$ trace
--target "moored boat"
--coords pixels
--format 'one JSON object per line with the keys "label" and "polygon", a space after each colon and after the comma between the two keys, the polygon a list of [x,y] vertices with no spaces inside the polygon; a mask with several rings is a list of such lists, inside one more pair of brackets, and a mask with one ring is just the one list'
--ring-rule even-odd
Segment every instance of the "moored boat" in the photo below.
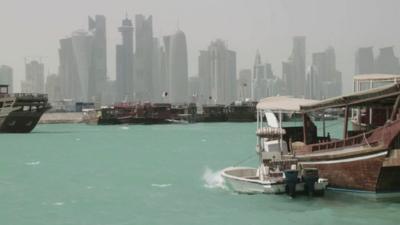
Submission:
{"label": "moored boat", "polygon": [[288,193],[293,196],[297,193],[306,193],[312,195],[323,195],[324,192],[328,183],[327,179],[319,178],[319,177],[311,182],[311,189],[307,182],[307,178],[299,177],[296,176],[293,184],[294,190],[293,188],[294,193],[289,193],[289,183],[285,178],[284,172],[280,172],[273,174],[275,175],[269,174],[268,176],[264,176],[264,178],[260,178],[260,168],[242,167],[228,167],[223,170],[222,174],[228,187],[233,190],[239,193],[250,194],[277,194]]}
{"label": "moored boat", "polygon": [[[292,113],[300,113],[304,119],[301,127],[283,127],[286,133],[282,135],[289,153],[282,157],[297,159],[300,168],[317,168],[321,176],[329,179],[329,186],[335,190],[364,191],[375,193],[400,192],[400,119],[399,115],[400,95],[400,84],[391,85],[316,102],[289,98],[281,98],[279,102],[285,108],[291,107]],[[333,138],[326,132],[324,122],[322,126],[322,132],[317,132],[318,128],[308,114],[333,108],[344,110],[343,131],[340,137]],[[379,114],[373,125],[367,124],[372,129],[366,130],[349,130],[349,124],[350,110],[365,107],[371,109],[378,108],[387,112]],[[259,117],[274,107],[275,98],[266,98],[257,105]]]}
{"label": "moored boat", "polygon": [[256,120],[256,106],[257,102],[249,101],[237,101],[229,105],[225,108],[227,116],[227,121],[232,122],[255,122]]}
{"label": "moored boat", "polygon": [[256,150],[260,164],[258,168],[238,167],[230,167],[223,170],[222,175],[227,183],[234,191],[242,193],[271,193],[275,194],[286,193],[293,196],[300,192],[302,193],[306,192],[310,195],[319,194],[323,194],[328,183],[328,179],[320,178],[318,169],[314,168],[301,168],[298,161],[295,157],[284,157],[288,151],[287,144],[283,137],[287,132],[281,127],[282,121],[282,111],[280,111],[279,122],[273,111],[266,111],[262,114],[258,110],[257,119],[257,128],[256,132],[257,138],[257,145]]}
{"label": "moored boat", "polygon": [[8,85],[0,85],[0,132],[13,133],[28,133],[32,131],[37,124],[44,112],[50,108],[48,101],[47,95],[43,94],[24,93],[8,94]]}

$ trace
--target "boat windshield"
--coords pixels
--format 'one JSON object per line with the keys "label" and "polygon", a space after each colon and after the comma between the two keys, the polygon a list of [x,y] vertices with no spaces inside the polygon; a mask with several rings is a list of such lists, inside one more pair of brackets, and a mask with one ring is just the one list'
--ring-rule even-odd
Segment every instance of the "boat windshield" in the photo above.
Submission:
{"label": "boat windshield", "polygon": [[278,120],[275,115],[272,111],[265,111],[265,114],[267,126],[277,128],[279,127],[279,123]]}

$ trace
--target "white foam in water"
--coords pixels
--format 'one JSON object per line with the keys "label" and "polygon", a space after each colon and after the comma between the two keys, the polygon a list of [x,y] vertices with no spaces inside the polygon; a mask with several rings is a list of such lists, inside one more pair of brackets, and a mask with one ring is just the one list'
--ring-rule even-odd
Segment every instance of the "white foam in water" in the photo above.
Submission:
{"label": "white foam in water", "polygon": [[129,130],[129,127],[128,126],[124,126],[120,128],[123,130]]}
{"label": "white foam in water", "polygon": [[34,161],[32,162],[26,162],[25,165],[31,166],[35,166],[40,164],[40,161]]}
{"label": "white foam in water", "polygon": [[217,171],[215,172],[208,168],[206,168],[204,173],[203,175],[203,179],[205,182],[204,186],[208,188],[217,188],[226,189],[225,183],[223,178],[221,174],[222,172],[222,170]]}
{"label": "white foam in water", "polygon": [[56,202],[52,204],[55,206],[60,206],[64,205],[64,202]]}
{"label": "white foam in water", "polygon": [[77,141],[78,141],[82,140],[79,138],[74,139]]}
{"label": "white foam in water", "polygon": [[150,186],[156,187],[163,188],[171,186],[173,184],[153,184]]}

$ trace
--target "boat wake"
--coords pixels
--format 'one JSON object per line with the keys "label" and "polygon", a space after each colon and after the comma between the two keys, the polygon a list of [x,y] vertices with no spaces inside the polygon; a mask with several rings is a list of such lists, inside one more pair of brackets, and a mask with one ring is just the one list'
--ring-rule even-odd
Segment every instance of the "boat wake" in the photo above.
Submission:
{"label": "boat wake", "polygon": [[227,189],[227,188],[225,185],[224,179],[223,178],[221,174],[222,172],[222,170],[217,171],[213,171],[207,167],[204,172],[203,177],[202,177],[205,182],[204,186],[207,188],[214,189],[214,188]]}

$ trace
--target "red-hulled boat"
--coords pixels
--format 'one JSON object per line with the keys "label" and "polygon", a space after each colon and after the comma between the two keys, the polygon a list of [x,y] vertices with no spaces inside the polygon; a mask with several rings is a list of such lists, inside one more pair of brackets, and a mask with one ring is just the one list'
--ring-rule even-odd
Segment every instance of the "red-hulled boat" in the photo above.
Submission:
{"label": "red-hulled boat", "polygon": [[[264,129],[269,126],[268,121],[272,114],[267,117],[266,112],[277,112],[281,114],[285,112],[301,113],[303,117],[303,123],[301,127],[284,127],[286,133],[280,137],[281,146],[288,149],[289,153],[281,157],[288,158],[296,158],[302,168],[317,168],[321,176],[328,179],[330,187],[339,189],[365,191],[377,193],[394,192],[400,191],[400,118],[399,114],[400,98],[400,84],[392,85],[320,101],[307,101],[303,99],[294,99],[282,97],[275,97],[263,99],[257,106],[259,129]],[[324,124],[322,135],[317,135],[317,127],[308,115],[313,112],[321,112],[331,108],[344,109],[343,130],[343,138],[335,139],[326,134]],[[368,130],[350,130],[348,126],[350,115],[350,109],[366,108],[371,109],[378,108],[386,112],[380,114],[380,118],[375,120],[374,124],[369,124]],[[259,141],[259,149],[262,149],[263,141]],[[267,158],[263,160],[272,160]]]}
{"label": "red-hulled boat", "polygon": [[120,103],[113,106],[114,107],[104,108],[100,109],[100,111],[97,123],[101,125],[116,124],[162,124],[171,123],[172,114],[171,113],[171,104],[163,103]]}

